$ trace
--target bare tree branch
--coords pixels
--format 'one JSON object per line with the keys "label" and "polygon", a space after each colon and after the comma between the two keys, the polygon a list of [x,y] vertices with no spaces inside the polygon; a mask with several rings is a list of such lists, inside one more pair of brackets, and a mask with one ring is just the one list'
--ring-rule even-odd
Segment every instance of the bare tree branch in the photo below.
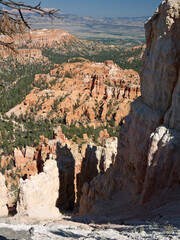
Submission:
{"label": "bare tree branch", "polygon": [[[26,31],[26,29],[30,29],[28,22],[24,17],[24,13],[23,12],[29,11],[36,14],[41,15],[42,17],[46,16],[52,19],[58,18],[62,18],[62,17],[58,15],[60,10],[58,9],[59,10],[54,9],[48,10],[41,8],[41,2],[40,2],[35,6],[29,5],[22,2],[17,2],[13,0],[0,0],[0,5],[4,6],[8,9],[0,9],[0,35],[6,35],[10,37],[17,33],[22,33]],[[11,42],[7,43],[0,41],[0,44],[13,50],[13,43]]]}

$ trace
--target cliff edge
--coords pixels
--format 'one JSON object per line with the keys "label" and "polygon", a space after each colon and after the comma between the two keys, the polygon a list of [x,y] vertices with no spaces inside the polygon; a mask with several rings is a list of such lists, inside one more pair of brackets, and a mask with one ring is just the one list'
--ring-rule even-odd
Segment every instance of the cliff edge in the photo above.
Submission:
{"label": "cliff edge", "polygon": [[145,23],[146,39],[146,43],[147,47],[143,57],[143,65],[141,75],[141,88],[142,96],[136,100],[131,105],[131,111],[120,131],[118,142],[118,151],[115,164],[107,170],[105,174],[100,174],[92,180],[90,184],[83,185],[83,193],[80,203],[80,215],[91,213],[101,216],[134,216],[180,216],[180,209],[179,205],[180,201],[180,113],[180,55],[180,0],[167,0],[162,2],[152,17]]}

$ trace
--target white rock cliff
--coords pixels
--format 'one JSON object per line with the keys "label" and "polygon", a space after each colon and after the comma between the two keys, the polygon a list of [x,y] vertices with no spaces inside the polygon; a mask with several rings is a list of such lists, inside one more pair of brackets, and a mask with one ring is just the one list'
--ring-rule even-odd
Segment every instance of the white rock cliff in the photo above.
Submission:
{"label": "white rock cliff", "polygon": [[94,213],[94,214],[110,216],[115,215],[121,216],[128,215],[149,215],[157,209],[164,214],[180,215],[180,144],[180,65],[180,0],[167,0],[162,2],[152,18],[149,19],[145,25],[146,35],[146,43],[147,47],[143,59],[143,65],[141,75],[141,88],[142,96],[131,105],[131,111],[120,131],[118,142],[118,151],[115,163],[105,174],[101,174],[92,180],[90,184],[84,185],[81,199],[80,210],[80,214]]}
{"label": "white rock cliff", "polygon": [[18,203],[17,210],[19,214],[27,215],[33,218],[49,219],[59,217],[60,215],[59,210],[56,206],[59,196],[59,189],[60,185],[59,176],[59,170],[57,166],[57,162],[54,160],[47,160],[43,168],[43,172],[30,177],[30,180],[26,179],[24,182],[21,178],[20,185],[20,190],[19,199]]}

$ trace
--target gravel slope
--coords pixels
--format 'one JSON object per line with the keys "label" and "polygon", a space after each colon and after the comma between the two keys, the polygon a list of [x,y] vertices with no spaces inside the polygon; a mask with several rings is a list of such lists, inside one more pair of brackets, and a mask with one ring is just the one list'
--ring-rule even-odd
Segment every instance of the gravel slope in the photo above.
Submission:
{"label": "gravel slope", "polygon": [[88,224],[73,222],[69,219],[57,221],[41,222],[37,220],[29,221],[30,222],[24,221],[24,223],[20,223],[9,218],[4,219],[0,219],[0,240],[12,239],[17,240],[41,240],[50,239],[55,240],[66,239],[70,240],[77,239],[82,240],[86,239],[93,240],[132,240],[130,239],[139,240],[143,239],[150,240],[167,240],[171,239],[175,240],[180,239],[180,229],[176,224],[180,222],[177,220],[174,224],[166,222],[162,223],[153,223],[131,222],[124,224],[124,225],[108,223],[109,224],[93,224],[95,223]]}

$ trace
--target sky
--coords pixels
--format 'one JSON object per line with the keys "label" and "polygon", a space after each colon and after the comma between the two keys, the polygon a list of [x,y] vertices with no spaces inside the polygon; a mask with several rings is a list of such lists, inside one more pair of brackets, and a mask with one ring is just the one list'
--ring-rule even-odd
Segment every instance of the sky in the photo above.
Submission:
{"label": "sky", "polygon": [[[41,0],[41,3],[42,7],[52,8],[56,8],[60,9],[62,13],[69,14],[74,14],[82,16],[103,17],[132,17],[151,16],[162,1],[163,0]],[[26,0],[22,1],[31,4],[37,4],[40,2],[37,0]]]}

